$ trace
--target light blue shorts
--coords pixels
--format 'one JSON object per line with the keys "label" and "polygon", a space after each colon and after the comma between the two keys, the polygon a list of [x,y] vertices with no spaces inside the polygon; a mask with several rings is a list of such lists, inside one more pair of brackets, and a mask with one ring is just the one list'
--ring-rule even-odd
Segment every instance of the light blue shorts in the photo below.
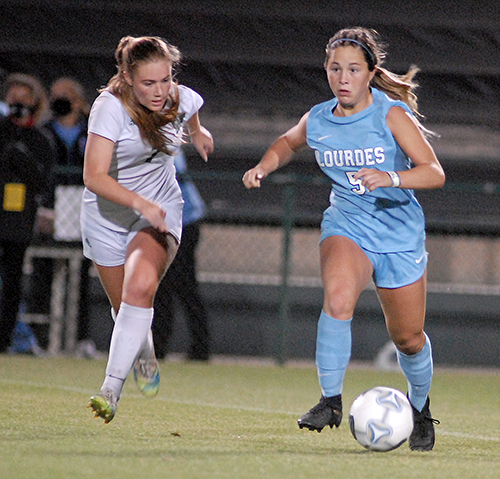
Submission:
{"label": "light blue shorts", "polygon": [[413,283],[422,277],[426,268],[428,254],[425,249],[425,244],[423,244],[416,250],[403,252],[389,253],[374,253],[363,249],[364,253],[368,256],[374,268],[373,277],[374,283],[381,288],[399,288]]}
{"label": "light blue shorts", "polygon": [[329,219],[322,221],[321,241],[330,236],[343,236],[353,241],[359,246],[369,259],[373,267],[373,279],[377,287],[386,288],[399,288],[413,283],[422,277],[425,272],[428,254],[425,248],[425,240],[421,241],[416,249],[408,251],[384,253],[376,253],[368,250],[359,245],[358,241],[350,234],[337,225],[332,228]]}

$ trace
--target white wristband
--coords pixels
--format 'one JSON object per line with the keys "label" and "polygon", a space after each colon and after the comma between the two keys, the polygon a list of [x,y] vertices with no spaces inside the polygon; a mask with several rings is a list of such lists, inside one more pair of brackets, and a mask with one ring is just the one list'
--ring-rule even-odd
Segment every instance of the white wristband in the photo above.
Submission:
{"label": "white wristband", "polygon": [[398,173],[395,171],[387,171],[387,173],[391,179],[392,185],[391,183],[391,187],[399,188],[401,183],[400,177]]}

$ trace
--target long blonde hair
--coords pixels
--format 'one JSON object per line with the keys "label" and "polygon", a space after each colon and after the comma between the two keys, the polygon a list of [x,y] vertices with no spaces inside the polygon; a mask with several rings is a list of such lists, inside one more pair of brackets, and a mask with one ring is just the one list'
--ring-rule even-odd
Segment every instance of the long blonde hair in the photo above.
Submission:
{"label": "long blonde hair", "polygon": [[430,136],[435,136],[435,134],[421,125],[417,118],[424,118],[418,110],[418,106],[417,97],[415,91],[418,85],[413,79],[419,70],[416,66],[412,65],[406,74],[399,75],[386,69],[381,66],[386,56],[382,42],[379,39],[378,33],[374,30],[368,29],[361,27],[354,27],[341,30],[334,35],[327,43],[326,52],[325,66],[333,50],[338,47],[350,45],[360,49],[363,53],[368,66],[369,71],[375,71],[375,74],[371,82],[371,86],[385,93],[392,99],[403,101],[410,109],[417,119],[418,124],[423,133]]}
{"label": "long blonde hair", "polygon": [[147,141],[156,149],[168,153],[168,147],[171,142],[162,132],[162,127],[175,121],[178,113],[179,101],[179,95],[177,85],[174,81],[172,85],[167,103],[168,107],[159,112],[150,111],[138,101],[131,86],[125,80],[125,71],[132,77],[136,71],[139,63],[157,60],[165,60],[171,63],[173,68],[180,62],[181,55],[178,49],[160,37],[134,37],[128,36],[121,39],[115,53],[118,71],[109,81],[107,87],[102,90],[109,91],[119,98],[130,116],[139,129],[142,138]]}

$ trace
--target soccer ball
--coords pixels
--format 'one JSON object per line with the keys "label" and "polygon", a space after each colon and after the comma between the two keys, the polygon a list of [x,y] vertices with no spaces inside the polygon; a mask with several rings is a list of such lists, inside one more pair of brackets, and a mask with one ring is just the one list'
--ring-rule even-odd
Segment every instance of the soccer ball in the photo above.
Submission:
{"label": "soccer ball", "polygon": [[398,390],[386,387],[376,387],[361,394],[353,403],[350,410],[349,423],[352,435],[361,445],[370,450],[383,452],[396,449],[408,439],[413,429],[413,417],[412,408],[406,396]]}

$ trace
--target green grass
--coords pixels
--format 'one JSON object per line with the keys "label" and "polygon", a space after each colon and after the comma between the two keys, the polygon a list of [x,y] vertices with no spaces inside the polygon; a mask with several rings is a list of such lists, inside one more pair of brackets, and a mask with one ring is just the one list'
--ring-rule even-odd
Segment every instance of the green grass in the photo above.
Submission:
{"label": "green grass", "polygon": [[[345,420],[339,429],[317,433],[298,429],[296,419],[318,401],[319,391],[314,368],[230,363],[201,364],[170,362],[162,364],[162,385],[159,396],[152,400],[141,397],[131,378],[127,383],[114,420],[108,426],[93,418],[86,406],[89,396],[99,390],[106,362],[61,358],[12,357],[3,355],[0,360],[0,478],[5,479],[71,479],[100,477],[114,479],[197,478],[231,479],[242,478],[300,479],[343,478],[495,478],[500,477],[500,412],[499,375],[492,372],[436,370],[432,393],[432,413],[442,424],[437,427],[436,448],[430,453],[411,452],[407,445],[388,453],[369,453],[354,441]],[[353,367],[347,371],[344,392],[344,408],[347,415],[351,403],[358,394],[373,386],[386,385],[406,391],[406,384],[401,374]]]}

